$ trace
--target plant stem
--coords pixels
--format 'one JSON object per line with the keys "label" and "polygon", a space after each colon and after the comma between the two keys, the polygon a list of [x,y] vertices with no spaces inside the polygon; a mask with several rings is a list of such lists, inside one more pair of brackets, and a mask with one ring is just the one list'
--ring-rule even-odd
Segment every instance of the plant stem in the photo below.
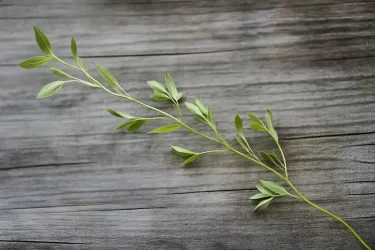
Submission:
{"label": "plant stem", "polygon": [[225,152],[229,152],[229,150],[224,150],[226,149],[222,150],[211,150],[198,153],[199,155],[211,153],[218,153]]}
{"label": "plant stem", "polygon": [[285,181],[294,191],[299,197],[299,198],[307,203],[316,209],[322,212],[335,219],[344,225],[344,226],[348,228],[350,232],[354,235],[367,250],[371,250],[371,249],[364,241],[354,229],[345,221],[341,218],[334,214],[321,207],[307,199],[288,179],[285,179]]}
{"label": "plant stem", "polygon": [[[279,140],[275,140],[277,146],[282,156],[285,171],[285,177],[278,172],[272,168],[266,165],[251,151],[255,157],[255,158],[249,156],[235,149],[228,143],[222,137],[217,130],[215,126],[210,125],[214,131],[218,139],[213,138],[198,131],[192,128],[183,121],[182,114],[178,103],[174,103],[175,108],[180,118],[179,119],[168,113],[156,108],[146,104],[134,98],[129,95],[121,88],[124,93],[125,94],[121,94],[118,90],[117,93],[113,92],[107,88],[94,78],[88,73],[77,67],[73,65],[69,64],[58,58],[55,59],[63,64],[77,69],[85,74],[88,78],[96,83],[100,87],[110,94],[136,103],[142,106],[157,112],[165,116],[163,117],[157,117],[157,119],[165,118],[170,119],[178,123],[184,127],[191,132],[204,138],[222,145],[228,149],[224,150],[214,150],[202,152],[200,154],[221,152],[225,152],[230,151],[235,153],[255,163],[269,171],[273,173],[288,184],[298,196],[290,194],[291,197],[297,198],[302,200],[316,209],[322,212],[335,219],[347,227],[350,231],[360,242],[367,250],[372,250],[351,226],[341,218],[319,206],[307,199],[304,195],[300,193],[298,189],[289,181],[288,176],[286,160],[282,149],[278,141]],[[73,77],[75,80],[81,80],[77,78]]]}
{"label": "plant stem", "polygon": [[283,151],[278,141],[275,141],[278,148],[281,154],[283,161],[284,166],[284,170],[286,178],[288,178],[288,173],[286,159],[284,155]]}
{"label": "plant stem", "polygon": [[278,176],[281,179],[285,181],[286,179],[285,177],[278,172],[266,165],[262,162],[250,157],[245,154],[242,153],[242,152],[235,150],[237,149],[231,148],[227,148],[231,151],[251,161],[257,164],[271,172]]}
{"label": "plant stem", "polygon": [[183,120],[184,122],[183,118],[179,103],[177,102],[176,104],[174,101],[174,105],[175,109],[179,116],[182,122]]}
{"label": "plant stem", "polygon": [[[209,140],[219,143],[220,143],[220,141],[216,139],[201,133],[187,125],[187,124],[171,115],[168,113],[151,106],[144,103],[138,100],[134,99],[130,100],[141,105],[147,108],[155,111],[158,112],[180,124],[184,127],[191,132]],[[124,97],[123,95],[122,97]]]}
{"label": "plant stem", "polygon": [[172,120],[180,124],[184,127],[191,132],[209,140],[213,141],[220,144],[224,146],[229,150],[255,163],[275,174],[281,179],[285,180],[285,177],[263,163],[257,158],[255,159],[244,154],[231,147],[221,136],[217,131],[216,128],[212,127],[214,130],[216,135],[218,136],[219,140],[206,135],[201,133],[187,125],[184,121],[177,118],[173,116],[168,113],[144,103],[127,95],[112,92],[86,72],[73,65],[67,63],[60,59],[56,59],[65,65],[75,68],[84,73],[87,77],[95,82],[107,92],[112,95],[117,96],[136,103],[147,108],[162,114]]}
{"label": "plant stem", "polygon": [[147,108],[155,111],[162,114],[167,117],[182,125],[184,127],[193,133],[194,133],[209,140],[219,143],[220,143],[220,141],[214,138],[210,137],[195,130],[182,121],[176,118],[168,113],[151,106],[144,103],[127,95],[116,93],[113,92],[108,89],[98,81],[91,76],[91,75],[79,68],[64,61],[59,58],[56,58],[56,60],[65,65],[76,69],[84,73],[88,78],[93,80],[94,81],[102,88],[107,92],[112,95],[123,98],[141,105]]}

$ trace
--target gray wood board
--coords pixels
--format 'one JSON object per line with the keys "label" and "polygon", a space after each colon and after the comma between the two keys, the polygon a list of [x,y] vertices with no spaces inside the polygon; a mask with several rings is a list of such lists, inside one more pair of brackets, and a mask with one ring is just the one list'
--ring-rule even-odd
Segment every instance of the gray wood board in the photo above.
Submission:
{"label": "gray wood board", "polygon": [[[26,1],[2,0],[0,6],[0,172],[0,249],[361,249],[360,245],[344,226],[300,202],[289,199],[279,199],[264,213],[253,213],[254,203],[247,201],[259,179],[276,180],[270,173],[234,155],[229,154],[207,155],[188,168],[180,168],[181,159],[170,152],[169,145],[179,145],[193,150],[216,149],[216,145],[182,130],[167,135],[153,136],[144,133],[162,124],[158,122],[148,124],[137,134],[125,134],[114,129],[121,121],[106,113],[105,108],[117,109],[133,114],[153,115],[150,111],[107,95],[102,91],[79,86],[66,86],[52,99],[36,100],[35,96],[43,85],[56,79],[44,68],[28,71],[15,67],[20,60],[40,54],[33,39],[32,23],[37,24],[47,33],[58,55],[70,61],[70,37],[75,36],[80,53],[95,76],[94,61],[109,68],[128,91],[141,100],[172,112],[167,104],[153,102],[148,98],[151,92],[145,82],[151,79],[162,80],[165,71],[169,71],[189,100],[198,95],[213,108],[220,131],[234,144],[233,116],[238,112],[244,119],[249,111],[262,116],[265,109],[270,107],[289,163],[291,180],[313,201],[345,218],[371,246],[375,248],[375,125],[372,112],[375,108],[374,41],[375,2],[323,0],[291,1],[206,1],[34,0]],[[248,138],[254,143],[257,152],[275,147],[267,137],[247,131]],[[204,125],[193,125],[201,131],[211,133]],[[186,114],[187,122],[194,124],[193,117]]]}

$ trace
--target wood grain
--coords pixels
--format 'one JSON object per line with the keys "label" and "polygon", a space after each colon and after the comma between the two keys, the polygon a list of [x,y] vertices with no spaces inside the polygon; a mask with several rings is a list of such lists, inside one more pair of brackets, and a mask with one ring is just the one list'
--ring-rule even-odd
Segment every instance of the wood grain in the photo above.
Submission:
{"label": "wood grain", "polygon": [[[198,95],[214,109],[220,130],[234,144],[233,116],[237,113],[244,117],[250,111],[262,116],[266,108],[273,110],[275,123],[289,162],[291,180],[313,201],[345,218],[371,246],[375,248],[375,125],[372,112],[375,108],[374,41],[375,1],[326,0],[206,1],[167,0],[159,1],[87,0],[32,0],[26,1],[4,0],[0,2],[0,87],[0,249],[349,249],[361,249],[360,245],[343,226],[300,202],[282,198],[263,213],[252,213],[254,205],[248,201],[260,179],[275,180],[271,174],[231,154],[207,155],[188,168],[180,168],[181,159],[170,153],[169,145],[180,145],[197,151],[218,146],[182,130],[164,136],[152,136],[145,133],[163,123],[150,123],[138,134],[125,134],[113,129],[121,122],[105,112],[106,107],[151,116],[150,111],[83,86],[66,86],[52,99],[36,100],[35,96],[43,85],[56,79],[44,68],[28,71],[16,67],[16,63],[26,58],[40,54],[33,39],[32,23],[36,23],[47,33],[58,55],[70,61],[70,36],[76,37],[80,53],[94,73],[94,61],[109,68],[131,94],[149,104],[150,91],[145,83],[149,79],[161,80],[165,71],[170,72],[189,100]],[[257,152],[274,147],[269,140],[261,135],[247,132]],[[173,112],[167,104],[152,103],[160,108]],[[205,126],[195,125],[202,132],[211,133]],[[187,120],[193,124],[193,118],[187,114]]]}

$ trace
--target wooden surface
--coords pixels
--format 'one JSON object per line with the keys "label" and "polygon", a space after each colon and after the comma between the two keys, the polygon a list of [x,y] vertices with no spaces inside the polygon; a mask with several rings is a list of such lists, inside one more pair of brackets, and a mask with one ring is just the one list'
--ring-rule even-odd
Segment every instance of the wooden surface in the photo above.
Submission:
{"label": "wooden surface", "polygon": [[[94,73],[94,61],[109,68],[131,94],[148,103],[151,92],[144,81],[152,79],[162,80],[164,71],[169,71],[190,101],[196,94],[213,107],[221,132],[233,143],[234,130],[232,122],[235,112],[244,116],[249,111],[262,115],[266,108],[273,110],[275,123],[288,159],[291,179],[308,198],[346,219],[371,246],[375,248],[375,125],[373,111],[375,107],[375,1],[331,0],[196,1],[190,0],[131,1],[117,0],[1,0],[0,8],[0,249],[296,249],[363,249],[351,233],[340,224],[300,202],[289,199],[279,199],[264,213],[253,214],[254,204],[248,201],[260,179],[276,180],[271,174],[232,154],[204,156],[189,168],[180,168],[181,159],[170,153],[169,145],[179,145],[193,150],[216,149],[215,145],[182,130],[168,135],[152,136],[144,133],[161,124],[152,122],[137,134],[125,134],[114,129],[121,122],[104,111],[108,108],[148,115],[152,112],[107,95],[103,91],[77,86],[67,86],[56,96],[47,100],[36,100],[35,96],[43,85],[56,79],[45,68],[29,71],[14,66],[23,59],[40,54],[33,37],[32,24],[37,24],[47,33],[58,55],[69,60],[71,35],[76,38],[80,53]],[[256,134],[256,150],[274,147],[269,140]],[[152,103],[161,108],[173,112],[166,104]],[[210,133],[204,126],[196,125],[203,132]],[[192,117],[187,115],[188,121],[194,124]],[[255,137],[248,131],[249,138]]]}

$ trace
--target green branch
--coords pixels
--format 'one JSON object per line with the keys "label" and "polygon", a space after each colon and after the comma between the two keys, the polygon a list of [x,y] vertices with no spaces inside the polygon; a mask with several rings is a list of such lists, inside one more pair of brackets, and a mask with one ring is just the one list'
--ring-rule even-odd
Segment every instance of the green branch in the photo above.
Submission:
{"label": "green branch", "polygon": [[245,152],[241,152],[227,142],[218,130],[211,108],[202,103],[200,99],[196,98],[194,103],[185,103],[186,107],[193,116],[197,122],[205,124],[211,128],[215,137],[202,133],[185,123],[180,105],[180,101],[183,96],[182,92],[178,91],[172,78],[167,72],[165,76],[165,84],[154,81],[148,81],[147,83],[153,91],[151,98],[156,101],[171,102],[177,114],[177,117],[164,111],[131,97],[120,85],[110,71],[97,64],[96,67],[105,84],[92,77],[84,63],[77,53],[77,46],[75,41],[72,37],[71,46],[72,56],[77,66],[67,63],[55,55],[48,39],[38,27],[34,26],[36,40],[40,49],[45,55],[27,59],[19,64],[20,67],[28,69],[40,67],[51,61],[55,61],[79,71],[85,75],[88,80],[84,80],[68,74],[57,68],[49,67],[50,72],[62,78],[72,80],[59,80],[45,85],[40,91],[37,98],[47,98],[57,93],[67,83],[78,82],[90,87],[99,88],[114,96],[122,98],[156,112],[162,116],[145,118],[137,117],[118,111],[107,109],[111,114],[126,121],[116,128],[125,129],[129,132],[134,132],[138,130],[146,123],[156,120],[166,120],[173,123],[154,129],[148,133],[153,134],[159,134],[170,133],[181,128],[184,128],[194,134],[220,145],[224,149],[209,150],[201,152],[196,152],[177,146],[171,146],[173,152],[186,159],[182,165],[190,164],[204,154],[215,153],[232,152],[254,163],[272,173],[288,185],[295,194],[289,193],[280,183],[269,181],[261,181],[257,188],[260,192],[249,198],[260,201],[255,208],[256,211],[267,208],[273,200],[285,197],[295,198],[306,203],[343,224],[359,241],[365,249],[372,250],[351,226],[338,216],[324,209],[307,199],[288,179],[288,169],[285,155],[279,141],[278,134],[274,128],[271,111],[267,110],[265,114],[266,125],[257,115],[249,113],[249,117],[253,122],[249,126],[252,130],[269,134],[275,142],[281,158],[274,152],[261,152],[265,159],[269,161],[270,165],[265,164],[257,155],[252,148],[246,138],[242,119],[239,115],[235,115],[234,124],[236,132],[236,140]]}

